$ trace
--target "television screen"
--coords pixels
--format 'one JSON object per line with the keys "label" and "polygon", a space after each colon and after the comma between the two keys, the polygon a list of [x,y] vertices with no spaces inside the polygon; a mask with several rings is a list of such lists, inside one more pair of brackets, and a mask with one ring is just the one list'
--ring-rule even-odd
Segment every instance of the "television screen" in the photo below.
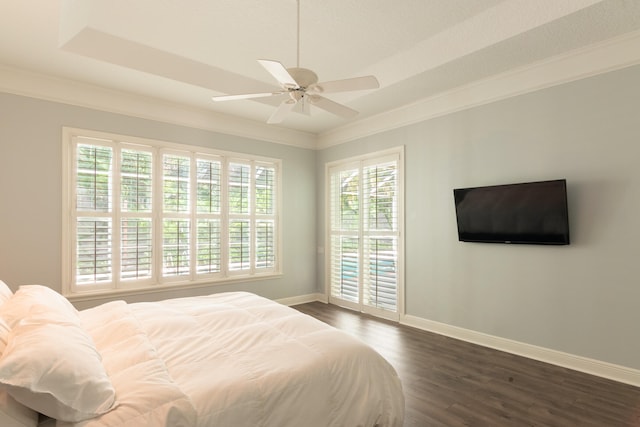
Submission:
{"label": "television screen", "polygon": [[557,180],[468,188],[454,189],[454,196],[459,240],[469,242],[543,244],[554,245],[569,245],[568,213],[566,191],[566,179]]}

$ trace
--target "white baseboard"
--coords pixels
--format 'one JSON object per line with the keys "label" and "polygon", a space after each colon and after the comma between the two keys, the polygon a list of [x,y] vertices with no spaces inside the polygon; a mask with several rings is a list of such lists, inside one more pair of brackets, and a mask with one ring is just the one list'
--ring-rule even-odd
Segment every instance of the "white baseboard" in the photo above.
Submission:
{"label": "white baseboard", "polygon": [[640,370],[630,368],[567,353],[507,339],[486,334],[409,315],[404,315],[399,323],[412,327],[491,348],[559,366],[597,376],[640,387]]}
{"label": "white baseboard", "polygon": [[275,301],[279,303],[285,305],[290,306],[308,303],[317,301],[326,303],[328,302],[327,298],[324,294],[317,293],[311,294],[279,299]]}
{"label": "white baseboard", "polygon": [[[640,388],[640,370],[584,357],[546,348],[512,340],[438,322],[411,315],[402,315],[400,324],[431,332],[524,357],[600,377],[635,386]],[[320,293],[316,293],[277,300],[279,303],[290,306],[318,301],[319,302],[328,303],[327,295]]]}

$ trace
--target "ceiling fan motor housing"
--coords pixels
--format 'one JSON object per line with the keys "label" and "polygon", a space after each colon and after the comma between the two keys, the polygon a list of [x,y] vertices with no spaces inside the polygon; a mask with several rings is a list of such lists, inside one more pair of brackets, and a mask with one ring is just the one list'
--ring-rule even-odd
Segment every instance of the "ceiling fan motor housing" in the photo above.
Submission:
{"label": "ceiling fan motor housing", "polygon": [[[308,69],[302,68],[288,68],[287,70],[289,73],[298,84],[299,87],[303,89],[308,89],[312,85],[317,84],[318,80],[318,76],[312,71]],[[294,88],[287,88],[290,89],[296,89]]]}

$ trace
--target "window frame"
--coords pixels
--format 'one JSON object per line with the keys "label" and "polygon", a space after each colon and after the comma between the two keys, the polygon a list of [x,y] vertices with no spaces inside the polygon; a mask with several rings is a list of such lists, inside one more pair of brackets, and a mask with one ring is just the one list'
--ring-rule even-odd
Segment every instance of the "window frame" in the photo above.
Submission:
{"label": "window frame", "polygon": [[[272,278],[282,275],[282,226],[281,222],[282,194],[282,160],[249,154],[224,151],[205,147],[68,127],[63,127],[62,145],[62,290],[64,295],[71,297],[85,297],[152,292],[165,289],[182,289]],[[111,197],[111,212],[90,213],[89,216],[111,218],[111,280],[107,283],[77,283],[76,276],[77,218],[83,217],[83,211],[76,208],[76,150],[79,143],[94,140],[96,144],[112,147],[112,177],[108,184],[113,193]],[[248,268],[233,272],[229,267],[229,238],[228,227],[230,211],[227,187],[230,162],[249,166],[249,209],[247,217],[251,225],[249,243],[251,250]],[[121,179],[124,174],[120,168],[120,157],[123,149],[131,149],[152,153],[152,165],[151,169],[152,191],[151,213],[131,213],[120,205]],[[151,273],[149,278],[128,280],[124,278],[120,263],[122,252],[120,234],[124,235],[123,218],[138,216],[151,219]],[[168,218],[183,218],[189,220],[189,274],[176,276],[163,274],[163,252],[165,248],[162,222]],[[163,188],[164,184],[163,159],[167,154],[188,157],[190,166],[188,184],[190,193],[188,212],[171,213],[164,210]],[[220,161],[219,194],[219,213],[204,213],[199,211],[197,205],[198,178],[197,169],[199,160]],[[199,273],[197,238],[200,221],[204,219],[219,219],[220,245],[219,271]],[[257,213],[255,185],[254,179],[257,168],[265,167],[272,170],[271,213]],[[263,268],[256,268],[258,261],[256,251],[259,230],[253,228],[263,219],[273,224],[269,238],[271,264]]]}
{"label": "window frame", "polygon": [[[398,321],[404,313],[404,193],[404,145],[393,148],[330,162],[325,165],[325,292],[330,303],[391,320]],[[396,161],[396,182],[397,188],[395,212],[395,218],[397,230],[393,232],[376,232],[364,226],[366,221],[364,207],[368,204],[360,197],[365,185],[362,181],[357,185],[358,191],[358,225],[352,228],[337,230],[333,229],[333,216],[339,213],[332,210],[333,206],[333,173],[340,173],[353,170],[358,170],[360,174],[365,169],[372,166],[387,163],[391,160]],[[364,299],[365,275],[363,268],[364,241],[368,238],[376,238],[376,236],[389,236],[397,239],[396,246],[396,311],[375,307],[365,304]],[[359,289],[357,302],[338,297],[332,295],[332,276],[333,238],[336,236],[348,237],[357,241],[357,264],[355,280],[357,280]]]}

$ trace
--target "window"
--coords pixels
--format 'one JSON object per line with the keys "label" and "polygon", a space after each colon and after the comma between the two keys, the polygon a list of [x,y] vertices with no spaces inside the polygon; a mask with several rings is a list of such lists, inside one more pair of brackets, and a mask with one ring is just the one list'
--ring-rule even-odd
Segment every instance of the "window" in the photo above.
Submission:
{"label": "window", "polygon": [[330,301],[345,306],[389,318],[398,318],[400,297],[402,293],[402,264],[401,259],[403,218],[402,211],[402,149],[395,149],[390,152],[378,153],[366,157],[328,165],[329,216],[328,225],[328,273]]}
{"label": "window", "polygon": [[280,164],[278,160],[215,151],[204,148],[79,130],[65,129],[63,145],[64,165],[63,268],[65,292],[69,294],[116,291],[164,286],[179,286],[279,274],[279,230]]}

